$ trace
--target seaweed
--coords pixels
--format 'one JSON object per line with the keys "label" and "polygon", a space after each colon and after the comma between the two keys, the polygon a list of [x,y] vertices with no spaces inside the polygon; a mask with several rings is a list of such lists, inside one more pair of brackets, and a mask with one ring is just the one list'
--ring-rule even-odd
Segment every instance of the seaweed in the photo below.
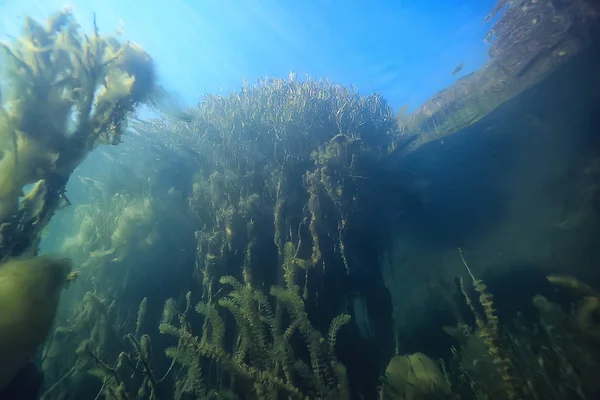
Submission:
{"label": "seaweed", "polygon": [[[0,42],[1,51],[5,53],[2,66],[4,82],[0,92],[0,139],[2,146],[0,153],[0,260],[10,256],[17,256],[27,252],[36,253],[40,233],[60,205],[69,202],[65,194],[65,186],[72,172],[96,146],[103,143],[119,144],[124,131],[126,118],[154,88],[154,67],[152,59],[139,45],[131,42],[122,43],[115,37],[101,35],[94,21],[94,33],[90,36],[80,34],[70,9],[66,8],[48,19],[45,26],[29,17],[25,18],[22,34],[11,42]],[[30,184],[35,184],[35,189],[28,194],[29,201],[22,200],[24,188]]]}
{"label": "seaweed", "polygon": [[[185,368],[186,372],[176,383],[176,399],[186,394],[207,399],[211,392],[206,385],[202,375],[202,360],[207,359],[216,362],[228,375],[229,384],[239,391],[258,399],[276,399],[282,396],[300,399],[306,398],[343,399],[349,396],[344,366],[336,360],[334,349],[337,333],[341,327],[350,321],[350,315],[340,315],[331,322],[328,341],[312,326],[304,309],[304,302],[300,296],[298,287],[294,282],[295,270],[286,273],[286,287],[275,286],[271,287],[271,300],[261,291],[254,288],[247,278],[243,283],[231,276],[225,276],[220,279],[220,283],[230,287],[230,293],[218,299],[217,304],[200,302],[193,309],[205,318],[201,336],[194,336],[188,319],[191,308],[191,292],[187,296],[185,311],[178,313],[177,325],[166,319],[160,325],[160,332],[177,338],[177,346],[167,348],[167,355]],[[225,323],[217,308],[229,311],[235,320],[236,334],[231,350],[225,348]],[[303,338],[309,353],[310,367],[300,358],[295,357],[291,338],[297,330]],[[276,298],[289,310],[290,324],[285,328],[273,310],[271,303]],[[165,315],[172,315],[172,299],[165,306]],[[286,264],[294,269],[295,260],[288,259]],[[294,257],[289,251],[286,257]]]}

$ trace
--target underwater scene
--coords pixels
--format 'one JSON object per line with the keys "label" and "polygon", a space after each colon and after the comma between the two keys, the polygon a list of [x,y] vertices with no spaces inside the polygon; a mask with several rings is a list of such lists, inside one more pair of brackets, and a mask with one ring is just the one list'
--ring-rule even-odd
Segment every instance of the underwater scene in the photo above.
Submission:
{"label": "underwater scene", "polygon": [[266,0],[142,2],[108,0],[73,3],[1,0],[0,11],[0,400],[191,400],[195,399],[462,400],[600,400],[600,3],[594,0],[305,1]]}

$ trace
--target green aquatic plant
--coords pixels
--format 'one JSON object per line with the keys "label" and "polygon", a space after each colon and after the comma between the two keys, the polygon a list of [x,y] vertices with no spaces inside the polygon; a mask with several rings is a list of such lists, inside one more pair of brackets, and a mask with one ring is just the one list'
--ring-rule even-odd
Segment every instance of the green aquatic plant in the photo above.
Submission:
{"label": "green aquatic plant", "polygon": [[135,259],[148,252],[163,239],[157,227],[156,204],[160,202],[149,197],[130,196],[123,191],[112,195],[102,193],[97,196],[90,196],[90,203],[78,205],[75,209],[75,233],[63,240],[60,249],[63,254],[68,255],[80,265],[80,271],[87,283],[91,283],[92,289],[112,298],[117,298],[129,281],[131,273],[143,273],[144,266]]}
{"label": "green aquatic plant", "polygon": [[[181,200],[169,194],[163,197],[133,196],[119,193],[112,196],[92,198],[95,203],[80,205],[75,220],[81,223],[76,235],[66,240],[62,249],[69,254],[76,254],[82,278],[64,306],[54,332],[45,349],[42,365],[48,386],[58,385],[50,392],[72,393],[72,398],[87,398],[91,391],[122,394],[122,389],[133,399],[137,390],[146,393],[146,398],[157,391],[146,367],[157,361],[152,351],[148,353],[144,348],[149,339],[148,325],[155,326],[154,314],[171,292],[164,293],[159,290],[148,293],[139,281],[151,282],[155,279],[173,279],[174,269],[163,269],[162,252],[178,251],[182,248],[181,231],[175,232],[173,238],[165,238],[166,227],[176,219],[171,201]],[[91,372],[100,379],[89,382]],[[137,368],[132,369],[128,359],[132,359]],[[157,353],[162,354],[163,347],[158,347]],[[122,368],[115,368],[121,359]],[[120,380],[111,379],[116,373]],[[99,381],[105,387],[95,386]],[[122,381],[125,387],[118,388]],[[123,352],[130,358],[124,359]]]}
{"label": "green aquatic plant", "polygon": [[474,288],[479,295],[479,303],[484,311],[484,317],[477,312],[464,287],[461,279],[461,290],[464,296],[466,302],[474,316],[477,327],[477,334],[484,344],[499,376],[501,384],[502,396],[508,399],[512,399],[521,398],[521,384],[520,377],[516,374],[513,360],[508,356],[500,329],[499,322],[493,303],[493,298],[482,281],[475,278],[464,257],[461,249],[459,249],[461,260],[469,275],[472,281]]}
{"label": "green aquatic plant", "polygon": [[[356,88],[337,85],[327,80],[264,79],[253,85],[245,83],[240,91],[226,96],[208,95],[194,108],[189,110],[185,121],[166,115],[150,122],[138,122],[134,128],[193,154],[198,166],[189,196],[189,207],[196,217],[196,275],[203,288],[202,299],[210,303],[217,290],[220,276],[231,275],[239,279],[239,265],[253,272],[249,278],[253,286],[283,284],[285,243],[292,242],[299,258],[316,268],[305,268],[301,296],[304,301],[318,295],[317,288],[328,291],[324,276],[329,273],[328,282],[337,274],[348,274],[370,262],[357,259],[355,250],[348,254],[347,235],[381,223],[380,216],[367,215],[371,203],[381,201],[377,187],[378,164],[400,138],[391,109],[379,94],[361,95]],[[329,294],[333,299],[324,311],[331,318],[345,310],[344,294]],[[402,198],[394,200],[394,207],[402,207]],[[381,240],[373,235],[365,235],[375,242]]]}
{"label": "green aquatic plant", "polygon": [[[47,20],[45,26],[26,16],[21,36],[12,41],[0,43],[0,51],[4,52],[1,65],[3,82],[0,92],[0,195],[0,259],[30,250],[37,242],[40,233],[62,201],[68,202],[65,196],[65,186],[71,174],[93,148],[101,143],[118,144],[123,134],[126,117],[147,97],[154,87],[154,67],[152,59],[139,45],[129,42],[123,43],[113,36],[102,36],[94,23],[93,35],[81,35],[70,9],[64,9]],[[21,199],[25,187],[34,182],[37,191],[29,193],[35,198],[35,208]]]}
{"label": "green aquatic plant", "polygon": [[[246,82],[240,91],[225,96],[208,95],[194,108],[189,110],[185,120],[168,115],[150,122],[136,122],[135,129],[161,139],[189,155],[197,165],[189,197],[189,207],[196,217],[195,225],[197,246],[195,274],[203,289],[199,295],[204,303],[218,305],[216,294],[223,290],[219,283],[222,276],[231,276],[255,288],[268,287],[287,288],[285,278],[291,258],[299,265],[298,278],[299,293],[293,295],[285,289],[273,291],[275,319],[281,324],[288,318],[305,321],[304,314],[299,313],[300,307],[309,315],[320,296],[327,296],[327,303],[319,307],[320,317],[311,319],[317,331],[326,331],[331,320],[346,310],[346,291],[338,282],[346,280],[352,274],[377,263],[375,252],[361,255],[360,246],[379,248],[385,240],[385,232],[380,236],[371,233],[386,231],[381,224],[390,225],[389,214],[400,215],[394,209],[406,207],[404,178],[396,176],[382,185],[380,174],[386,174],[385,157],[401,138],[390,107],[379,94],[361,95],[355,87],[344,87],[326,80],[264,79],[251,86]],[[308,367],[314,388],[335,385],[337,372],[327,368],[321,370],[321,360],[313,353]],[[313,352],[320,352],[321,346],[306,327],[306,343]],[[368,373],[373,381],[378,378],[373,368]],[[358,287],[366,292],[379,284]],[[298,351],[299,341],[295,340],[292,347]],[[378,274],[369,274],[373,280],[380,279]],[[389,195],[391,186],[398,196]],[[290,258],[288,246],[294,249]]]}
{"label": "green aquatic plant", "polygon": [[59,248],[62,253],[67,254],[80,264],[90,264],[90,258],[100,258],[99,256],[105,254],[110,255],[114,253],[113,249],[112,237],[117,228],[121,218],[125,213],[125,209],[134,205],[140,205],[140,201],[133,199],[122,192],[112,194],[102,193],[91,195],[88,203],[78,204],[74,210],[74,217],[71,225],[75,227],[73,234],[65,238]]}
{"label": "green aquatic plant", "polygon": [[415,353],[407,355],[396,355],[390,361],[386,369],[385,374],[382,380],[383,383],[380,392],[380,400],[392,400],[397,399],[410,400],[441,399],[449,397],[450,387],[446,380],[443,372],[438,363],[423,353]]}
{"label": "green aquatic plant", "polygon": [[56,259],[46,256],[10,260],[0,264],[0,352],[2,359],[0,366],[0,393],[11,380],[32,358],[36,350],[45,340],[52,327],[61,291],[72,277],[71,273],[71,263],[64,259]]}
{"label": "green aquatic plant", "polygon": [[[296,282],[297,273],[313,266],[310,261],[297,258],[295,249],[290,241],[285,244],[283,268],[285,286],[273,286],[270,292],[288,311],[291,322],[285,332],[284,337],[290,338],[296,330],[301,334],[309,351],[311,372],[310,379],[315,391],[313,395],[322,398],[335,398],[342,399],[349,396],[346,378],[346,370],[343,364],[338,362],[335,355],[335,346],[337,333],[342,326],[350,322],[351,317],[347,314],[342,314],[335,317],[330,324],[328,340],[323,337],[320,332],[313,327],[306,312],[303,298],[305,296]],[[301,369],[306,371],[306,367]]]}
{"label": "green aquatic plant", "polygon": [[[357,182],[368,178],[361,176],[363,161],[381,158],[390,151],[399,136],[390,107],[379,94],[361,96],[355,88],[342,87],[325,80],[288,81],[281,79],[268,79],[251,86],[246,83],[240,92],[225,96],[207,95],[197,108],[189,111],[193,119],[189,122],[167,117],[147,123],[141,123],[137,128],[197,152],[205,160],[195,178],[194,188],[190,202],[205,228],[200,236],[205,240],[218,236],[231,247],[230,232],[236,233],[225,221],[241,213],[239,201],[255,196],[262,210],[268,207],[275,211],[270,215],[262,213],[261,219],[269,218],[274,226],[273,238],[281,253],[284,241],[293,239],[287,232],[298,230],[297,224],[307,217],[310,223],[302,225],[301,235],[306,235],[305,229],[311,229],[307,241],[312,240],[314,264],[323,262],[320,251],[322,235],[332,230],[337,240],[340,254],[346,264],[343,238],[353,209]],[[335,226],[328,227],[324,217],[332,206],[337,214]]]}
{"label": "green aquatic plant", "polygon": [[327,80],[290,81],[274,78],[258,81],[254,86],[246,82],[240,91],[226,96],[216,95],[206,95],[198,107],[189,111],[193,121],[189,122],[167,117],[155,120],[148,124],[140,123],[138,129],[152,131],[169,142],[186,146],[206,157],[216,166],[248,168],[265,162],[271,165],[282,165],[291,161],[310,161],[313,152],[340,133],[363,141],[363,148],[385,154],[394,140],[398,139],[392,110],[380,94],[362,96],[356,88],[337,85]]}
{"label": "green aquatic plant", "polygon": [[575,303],[571,313],[566,312],[561,306],[540,295],[535,295],[532,302],[536,310],[537,319],[526,318],[521,312],[509,320],[499,321],[492,296],[483,282],[476,278],[460,252],[461,259],[473,283],[474,291],[479,295],[477,300],[472,300],[469,292],[463,283],[459,280],[459,291],[474,321],[471,325],[465,323],[466,319],[457,314],[458,326],[444,327],[444,331],[458,341],[459,345],[451,350],[453,355],[443,366],[444,377],[452,391],[441,398],[454,399],[503,399],[510,398],[555,399],[576,399],[581,400],[593,398],[600,388],[596,374],[592,371],[597,371],[600,365],[600,329],[596,319],[599,311],[598,290],[570,276],[560,275],[548,275],[549,282],[580,297]]}
{"label": "green aquatic plant", "polygon": [[[272,298],[265,296],[263,292],[253,287],[247,273],[243,283],[231,276],[225,276],[220,279],[221,284],[228,286],[230,291],[227,295],[218,299],[217,304],[200,302],[195,307],[195,311],[205,318],[201,336],[194,336],[189,321],[192,308],[190,292],[187,298],[184,312],[174,312],[174,300],[167,301],[160,331],[178,339],[177,345],[167,349],[167,355],[187,370],[176,383],[176,399],[186,394],[200,398],[209,398],[214,391],[208,387],[202,371],[203,360],[212,360],[228,374],[232,386],[250,398],[265,399],[276,399],[282,396],[299,399],[307,398],[338,399],[349,398],[348,386],[345,367],[335,358],[335,344],[338,330],[350,321],[350,316],[345,314],[337,316],[331,323],[328,340],[312,325],[305,310],[299,287],[293,283],[297,269],[295,260],[287,259],[286,287],[274,286],[270,291]],[[233,346],[228,351],[225,339],[225,322],[218,309],[228,310],[235,320],[236,336]],[[302,359],[295,356],[292,340],[297,331],[303,339],[309,352],[310,363],[306,364]],[[287,327],[282,326],[282,320],[272,308],[273,299],[279,300],[289,312],[290,321]],[[174,313],[179,317],[174,321]],[[291,242],[285,246],[290,249]],[[294,256],[288,251],[288,257]]]}
{"label": "green aquatic plant", "polygon": [[[154,363],[153,346],[149,335],[143,332],[142,327],[145,323],[147,302],[146,298],[142,299],[139,306],[136,320],[135,333],[127,333],[127,324],[120,319],[114,300],[109,305],[106,300],[89,291],[84,297],[78,312],[72,320],[57,327],[43,354],[43,367],[46,374],[53,379],[53,384],[45,390],[42,399],[63,396],[67,398],[84,398],[103,395],[107,398],[158,400],[165,389],[165,381],[172,369],[168,370],[161,378],[157,376]],[[84,385],[80,384],[84,376],[92,376],[95,380]],[[63,364],[56,360],[65,357],[69,358],[69,363]],[[59,377],[55,376],[58,367],[63,367]]]}
{"label": "green aquatic plant", "polygon": [[73,383],[79,374],[86,373],[90,368],[89,360],[86,355],[88,350],[93,352],[97,357],[107,359],[115,349],[115,343],[119,343],[119,338],[122,333],[118,331],[118,320],[116,304],[97,293],[87,292],[71,311],[68,319],[64,317],[58,319],[55,329],[47,340],[42,353],[42,369],[48,382],[52,383],[52,387],[45,389],[51,392],[70,389],[74,392],[75,398],[79,388]]}
{"label": "green aquatic plant", "polygon": [[[63,213],[61,222],[73,225],[73,235],[64,240],[61,250],[73,258],[79,267],[81,278],[62,304],[56,327],[44,351],[42,361],[48,399],[61,394],[65,399],[94,398],[98,392],[101,397],[123,392],[118,387],[121,381],[129,398],[136,398],[138,390],[147,398],[159,389],[149,387],[153,379],[143,382],[148,372],[140,366],[152,365],[163,375],[160,362],[165,359],[162,341],[152,346],[157,348],[148,354],[135,350],[148,340],[144,335],[154,338],[157,321],[156,315],[167,297],[178,295],[181,282],[189,280],[194,261],[183,250],[189,250],[188,254],[193,254],[193,231],[186,230],[186,225],[180,221],[185,214],[183,198],[174,190],[165,191],[151,190],[146,178],[142,178],[145,183],[113,193],[104,189],[112,184],[112,180],[81,178],[84,183],[89,183],[89,203],[77,205],[71,214]],[[126,353],[138,368],[133,368],[122,356],[120,368],[116,368],[122,352]],[[120,381],[111,380],[113,373],[99,362],[117,371]],[[152,282],[160,282],[159,290],[147,291]],[[172,268],[165,268],[165,256],[169,257]],[[130,339],[135,339],[140,346],[135,345]],[[139,356],[145,360],[138,363]]]}

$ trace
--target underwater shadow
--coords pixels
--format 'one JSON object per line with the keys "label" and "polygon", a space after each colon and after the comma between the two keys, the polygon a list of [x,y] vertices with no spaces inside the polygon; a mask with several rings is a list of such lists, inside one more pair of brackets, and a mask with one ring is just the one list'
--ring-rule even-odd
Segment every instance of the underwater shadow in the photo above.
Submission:
{"label": "underwater shadow", "polygon": [[412,228],[422,232],[428,241],[433,241],[444,246],[455,247],[457,243],[464,242],[467,238],[479,235],[497,226],[506,214],[507,193],[503,192],[498,182],[505,180],[511,170],[507,167],[515,158],[515,147],[510,135],[502,134],[498,128],[494,129],[489,128],[490,122],[477,124],[443,140],[427,144],[417,151],[399,162],[397,167],[414,174],[421,195],[422,210],[419,216],[415,216]]}

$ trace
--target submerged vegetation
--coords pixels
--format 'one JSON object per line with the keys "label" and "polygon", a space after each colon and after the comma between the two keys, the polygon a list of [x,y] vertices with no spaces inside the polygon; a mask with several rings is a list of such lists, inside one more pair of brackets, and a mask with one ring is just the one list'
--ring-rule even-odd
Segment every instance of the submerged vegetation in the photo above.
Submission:
{"label": "submerged vegetation", "polygon": [[[592,322],[598,310],[598,294],[572,277],[547,276],[548,281],[578,291],[583,298],[578,298],[573,313],[569,313],[540,294],[531,299],[539,317],[538,321],[530,321],[521,316],[505,323],[503,328],[495,312],[493,299],[484,283],[473,276],[463,257],[467,270],[479,299],[475,303],[460,280],[460,290],[475,320],[475,326],[467,325],[461,317],[456,327],[445,327],[446,332],[459,340],[459,346],[454,348],[447,379],[454,392],[449,398],[497,399],[592,399],[596,397],[600,388],[594,373],[600,366],[600,360],[597,355],[600,342],[598,322]],[[481,316],[478,308],[484,311]]]}
{"label": "submerged vegetation", "polygon": [[[456,326],[443,327],[456,344],[441,361],[423,351],[401,355],[394,323],[378,256],[390,245],[391,233],[422,210],[414,173],[391,164],[388,155],[411,142],[406,131],[399,129],[391,109],[380,94],[362,95],[354,88],[343,87],[326,80],[266,79],[225,96],[208,95],[183,118],[165,115],[149,121],[131,120],[128,126],[161,150],[161,169],[146,177],[129,176],[122,186],[84,177],[89,202],[74,204],[61,215],[73,229],[56,250],[73,261],[37,256],[41,232],[61,205],[71,205],[64,191],[70,175],[99,143],[120,144],[129,115],[154,92],[153,60],[137,45],[102,36],[94,25],[93,36],[80,36],[71,14],[65,9],[43,25],[27,18],[21,39],[2,45],[7,55],[0,110],[0,274],[2,377],[9,381],[50,331],[62,287],[76,275],[68,275],[72,261],[80,278],[65,292],[53,329],[36,358],[45,374],[42,399],[452,399],[591,399],[599,390],[592,371],[597,371],[600,340],[598,292],[571,277],[551,276],[547,280],[579,297],[573,316],[541,295],[532,299],[540,320],[501,320],[487,286],[473,274],[461,251],[460,256],[473,289],[460,280],[452,301]],[[41,295],[54,300],[24,321],[15,317]],[[12,345],[16,334],[31,339],[19,348]],[[130,160],[141,164],[147,155],[142,151]],[[14,350],[16,361],[6,361],[7,349]]]}
{"label": "submerged vegetation", "polygon": [[[154,85],[154,68],[152,60],[142,48],[133,43],[122,43],[115,38],[101,36],[96,26],[92,35],[82,37],[70,11],[66,8],[49,19],[45,26],[27,17],[20,37],[11,43],[5,42],[0,44],[4,53],[2,69],[4,81],[0,91],[0,138],[2,145],[0,163],[0,260],[29,251],[35,253],[39,234],[62,202],[68,202],[65,196],[65,186],[72,172],[95,146],[101,143],[119,144],[127,114],[148,96]],[[26,185],[34,185],[28,193],[23,193]]]}
{"label": "submerged vegetation", "polygon": [[[162,232],[145,231],[144,226],[155,226],[155,221],[173,219],[172,208],[182,200],[181,196],[130,199],[120,194],[103,197],[79,209],[75,235],[64,242],[63,250],[79,259],[82,277],[90,277],[85,300],[60,322],[45,352],[44,372],[59,381],[63,391],[69,389],[74,397],[83,396],[91,386],[80,386],[73,380],[89,368],[101,379],[93,390],[104,395],[128,398],[206,398],[233,397],[236,392],[252,398],[348,398],[350,390],[345,366],[337,359],[335,344],[339,329],[352,319],[345,311],[343,292],[348,275],[362,267],[354,252],[345,251],[347,238],[355,232],[379,223],[377,215],[366,215],[355,207],[377,198],[372,178],[378,163],[399,137],[391,111],[380,96],[361,97],[357,92],[323,81],[300,82],[273,80],[225,97],[209,96],[191,113],[192,122],[166,118],[135,125],[135,129],[197,152],[189,187],[173,188],[168,192],[187,191],[187,223],[181,223],[179,235],[184,234],[191,219],[190,242],[185,249],[193,255],[190,265],[174,266],[180,270],[156,270],[156,279],[166,279],[160,274],[188,274],[187,286],[162,287],[152,295],[137,292],[138,320],[129,317],[135,313],[127,278],[148,275],[141,265],[156,242],[168,249]],[[157,339],[150,343],[157,331],[177,339],[161,351],[173,360],[164,372],[153,360]],[[319,307],[319,318],[308,318],[309,302],[313,310]],[[156,318],[161,303],[165,303],[162,321]],[[124,378],[134,372],[134,383]],[[322,304],[315,303],[322,292]]]}

